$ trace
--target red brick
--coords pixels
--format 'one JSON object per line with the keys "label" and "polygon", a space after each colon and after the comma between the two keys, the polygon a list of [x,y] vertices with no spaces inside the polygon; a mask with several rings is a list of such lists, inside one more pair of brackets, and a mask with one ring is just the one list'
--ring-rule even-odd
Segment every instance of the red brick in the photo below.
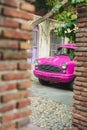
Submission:
{"label": "red brick", "polygon": [[27,98],[31,95],[30,91],[25,91],[21,92],[17,92],[9,94],[4,94],[6,95],[1,96],[1,102],[4,103],[11,101],[25,99],[23,98]]}
{"label": "red brick", "polygon": [[2,34],[3,36],[3,37],[15,39],[25,40],[29,40],[32,39],[32,35],[28,32],[25,32],[13,30],[3,30]]}
{"label": "red brick", "polygon": [[2,12],[2,8],[0,6],[0,16]]}
{"label": "red brick", "polygon": [[0,38],[2,35],[2,29],[0,29]]}
{"label": "red brick", "polygon": [[78,19],[78,30],[76,36],[77,37],[76,40],[78,48],[77,47],[76,58],[76,62],[77,60],[76,65],[77,67],[75,69],[75,73],[76,77],[74,83],[75,84],[74,89],[74,95],[75,93],[74,99],[74,103],[73,108],[74,106],[73,115],[73,126],[76,126],[74,127],[78,129],[76,130],[86,130],[87,128],[87,62],[86,64],[87,58],[87,43],[86,45],[87,41],[87,15],[86,10],[87,12],[87,8],[86,4],[82,4],[84,3],[80,4],[80,6],[77,6],[77,10],[78,16],[77,21]]}
{"label": "red brick", "polygon": [[31,54],[24,51],[19,52],[21,51],[17,52],[14,52],[14,54],[13,56],[13,52],[6,52],[2,53],[2,59],[5,60],[9,59],[10,60],[14,60],[12,59],[17,60],[18,60],[30,58],[33,56]]}
{"label": "red brick", "polygon": [[0,40],[0,48],[5,49],[18,49],[19,48],[19,44],[18,41],[8,40]]}
{"label": "red brick", "polygon": [[10,63],[10,66],[9,63],[0,63],[0,71],[10,70],[14,70],[17,69],[17,63]]}
{"label": "red brick", "polygon": [[87,37],[87,34],[84,32],[80,33],[76,33],[76,37]]}
{"label": "red brick", "polygon": [[[28,71],[24,71],[30,69],[30,65],[26,63],[27,58],[31,58],[31,54],[28,54],[26,50],[29,49],[31,49],[31,47],[28,43],[28,46],[21,44],[27,42],[27,40],[31,40],[32,38],[32,33],[31,35],[32,27],[29,28],[31,28],[30,30],[26,29],[22,29],[21,26],[23,21],[27,21],[26,22],[33,19],[33,15],[31,13],[32,9],[30,9],[30,12],[26,11],[26,9],[22,9],[25,7],[20,4],[20,3],[27,0],[1,0],[0,2],[1,6],[0,11],[1,16],[0,23],[0,38],[1,36],[0,45],[0,61],[1,59],[0,66],[0,71],[1,73],[0,78],[1,82],[0,87],[0,130],[12,130],[19,129],[17,130],[24,128],[29,122],[28,123],[29,116],[31,113],[31,111],[29,109],[30,102],[29,100],[29,96],[31,96],[31,94],[29,90],[26,90],[29,86],[30,81],[29,83],[31,77]],[[19,89],[18,86],[18,82],[19,84]],[[26,80],[26,84],[25,82]]]}
{"label": "red brick", "polygon": [[79,63],[77,60],[76,65],[78,67],[82,66],[80,67],[84,66],[82,67],[87,67],[87,63],[83,64],[85,63],[81,61]]}
{"label": "red brick", "polygon": [[9,6],[16,7],[17,7],[18,3],[17,0],[0,0],[1,3]]}
{"label": "red brick", "polygon": [[18,64],[18,69],[21,70],[30,70],[31,69],[31,65],[27,62],[22,63],[24,62]]}
{"label": "red brick", "polygon": [[75,72],[76,77],[77,76],[80,76],[87,77],[87,73],[83,72]]}
{"label": "red brick", "polygon": [[[85,56],[87,55],[85,52],[87,51],[87,48],[85,47],[80,47],[76,50],[80,52],[76,52],[76,56]],[[85,54],[86,55],[84,55],[84,54]]]}
{"label": "red brick", "polygon": [[81,28],[86,27],[87,27],[87,23],[80,23],[79,22],[78,27],[83,27]]}
{"label": "red brick", "polygon": [[16,126],[16,124],[14,123],[9,123],[9,124],[1,126],[0,129],[1,130],[14,130]]}
{"label": "red brick", "polygon": [[87,47],[87,43],[76,43],[78,47]]}
{"label": "red brick", "polygon": [[72,129],[75,130],[87,130],[87,126],[86,128],[82,123],[82,121],[79,121],[79,123],[77,123],[77,120],[74,120],[73,126],[74,125],[79,129]]}
{"label": "red brick", "polygon": [[77,90],[73,90],[74,94],[77,95],[81,95],[81,92]]}
{"label": "red brick", "polygon": [[14,72],[16,73],[11,73],[3,74],[2,76],[2,80],[6,81],[11,80],[26,79],[30,78],[28,79],[30,79],[31,74],[28,72]]}
{"label": "red brick", "polygon": [[87,118],[83,116],[82,116],[79,114],[73,114],[73,117],[76,119],[80,120],[84,122],[87,122]]}
{"label": "red brick", "polygon": [[[73,104],[75,105],[73,106],[77,105],[80,105],[80,102],[82,101],[74,100]],[[75,110],[75,107],[74,106],[73,111]]]}
{"label": "red brick", "polygon": [[19,23],[15,21],[8,19],[4,18],[0,18],[0,26],[8,27],[17,28],[19,27]]}
{"label": "red brick", "polygon": [[77,76],[81,76],[81,72],[75,72],[76,77]]}
{"label": "red brick", "polygon": [[21,50],[25,50],[32,49],[32,44],[24,43],[26,42],[21,42],[19,46],[20,51]]}
{"label": "red brick", "polygon": [[85,77],[77,77],[76,76],[75,81],[86,82],[87,82],[87,78]]}
{"label": "red brick", "polygon": [[79,18],[83,17],[87,17],[87,13],[85,12],[84,13],[80,13],[78,14],[78,18],[81,17]]}
{"label": "red brick", "polygon": [[76,95],[74,97],[75,99],[80,101],[85,102],[87,101],[87,97]]}
{"label": "red brick", "polygon": [[81,38],[76,38],[76,42],[78,42],[82,43],[83,41],[83,43],[87,42],[87,37],[79,37]]}
{"label": "red brick", "polygon": [[82,126],[78,124],[73,124],[75,125],[74,129],[71,130],[87,130],[87,127]]}
{"label": "red brick", "polygon": [[[78,33],[82,32],[85,33],[86,33],[87,29],[86,31],[86,27],[82,28],[78,28]],[[83,38],[84,38],[85,41],[83,42],[86,42],[86,37],[79,37],[80,39]],[[78,37],[76,38],[78,39]],[[80,42],[81,42],[81,41],[80,40]]]}
{"label": "red brick", "polygon": [[73,126],[72,129],[73,130],[80,130],[78,128]]}
{"label": "red brick", "polygon": [[29,106],[31,103],[30,99],[26,99],[26,100],[19,101],[17,104],[17,108],[21,108]]}
{"label": "red brick", "polygon": [[84,18],[78,18],[78,22],[80,23],[87,22],[87,17],[82,17]]}
{"label": "red brick", "polygon": [[[83,14],[87,12],[87,8],[86,7],[82,8],[81,6],[80,8],[77,8],[78,13]],[[84,5],[85,6],[85,5]]]}
{"label": "red brick", "polygon": [[87,113],[83,112],[85,111],[73,110],[73,112],[78,114],[84,117],[87,117]]}
{"label": "red brick", "polygon": [[26,111],[20,112],[12,113],[5,115],[3,115],[2,119],[2,123],[6,123],[14,120],[28,117],[31,113],[31,110],[27,110],[26,108]]}
{"label": "red brick", "polygon": [[30,13],[28,12],[18,10],[11,8],[5,8],[3,12],[3,15],[12,17],[25,19],[28,20],[33,20],[34,16]]}
{"label": "red brick", "polygon": [[0,61],[2,58],[2,53],[0,53]]}
{"label": "red brick", "polygon": [[30,31],[34,28],[33,27],[27,23],[22,23],[21,25],[21,29],[25,30]]}
{"label": "red brick", "polygon": [[[84,107],[87,107],[87,103],[85,102],[80,102],[80,105]],[[86,116],[86,113],[85,114]]]}
{"label": "red brick", "polygon": [[25,81],[18,83],[17,87],[19,88],[17,89],[26,89],[30,87],[31,87],[32,84],[30,80],[26,81]]}
{"label": "red brick", "polygon": [[87,92],[81,92],[81,94],[83,97],[87,97]]}
{"label": "red brick", "polygon": [[[86,88],[79,86],[74,85],[74,89],[77,90],[87,92],[87,88]],[[78,77],[77,76],[77,78],[78,78]]]}
{"label": "red brick", "polygon": [[73,120],[74,124],[77,123],[75,124],[79,124],[83,126],[87,127],[87,124],[85,122],[75,119]]}
{"label": "red brick", "polygon": [[84,126],[79,124],[78,127],[79,129],[83,130],[87,130],[87,127]]}
{"label": "red brick", "polygon": [[[23,127],[28,125],[30,122],[29,118],[25,118],[27,119],[24,119],[20,121],[17,122],[17,128],[22,128],[20,127],[24,128]],[[25,128],[25,130],[26,130],[26,129]]]}
{"label": "red brick", "polygon": [[87,107],[86,107],[82,105],[76,105],[78,104],[75,105],[74,103],[75,108],[78,110],[82,111],[87,112]]}
{"label": "red brick", "polygon": [[0,93],[10,91],[15,89],[16,87],[16,83],[12,83],[8,84],[4,83],[5,84],[0,84]]}
{"label": "red brick", "polygon": [[13,104],[4,105],[0,106],[0,113],[3,113],[8,112],[15,109],[16,108],[16,104],[15,103]]}
{"label": "red brick", "polygon": [[28,11],[31,12],[29,11],[34,12],[35,11],[35,7],[32,5],[26,2],[22,2],[21,5],[21,9],[26,10],[24,11]]}
{"label": "red brick", "polygon": [[80,67],[75,67],[75,71],[82,72],[87,72],[87,68],[86,68],[82,66]]}

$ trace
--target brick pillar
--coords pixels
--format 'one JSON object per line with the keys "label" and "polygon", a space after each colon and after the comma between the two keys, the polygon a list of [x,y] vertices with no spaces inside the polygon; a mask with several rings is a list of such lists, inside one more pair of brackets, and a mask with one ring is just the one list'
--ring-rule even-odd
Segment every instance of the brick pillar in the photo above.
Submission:
{"label": "brick pillar", "polygon": [[[31,54],[27,53],[26,49],[30,49],[31,45],[29,44],[27,44],[27,40],[31,40],[32,36],[31,34],[32,28],[30,25],[29,27],[29,21],[34,19],[33,18],[32,12],[34,11],[34,7],[31,5],[25,0],[0,0],[0,130],[22,130],[24,127],[24,130],[26,130],[27,123],[28,125],[29,123],[29,115],[31,114],[31,110],[29,109],[30,103],[31,103],[29,98],[30,94],[30,92],[27,88],[31,87],[31,75],[29,70],[31,69],[31,65],[28,63],[27,62],[27,58],[31,58]],[[28,24],[25,23],[27,23],[28,21]]]}
{"label": "brick pillar", "polygon": [[75,82],[74,87],[74,103],[73,120],[73,126],[72,130],[87,130],[87,5],[85,4],[81,4],[77,6],[78,18],[78,30],[76,35],[77,39],[76,38],[76,43],[78,47],[76,54],[76,58],[77,62],[76,61],[77,68],[76,66],[75,72],[76,78],[74,84]]}

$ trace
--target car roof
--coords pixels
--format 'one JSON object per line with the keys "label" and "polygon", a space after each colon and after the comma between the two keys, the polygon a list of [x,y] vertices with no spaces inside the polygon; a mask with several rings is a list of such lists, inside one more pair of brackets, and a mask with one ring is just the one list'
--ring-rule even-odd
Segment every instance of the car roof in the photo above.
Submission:
{"label": "car roof", "polygon": [[63,45],[58,47],[57,49],[63,48],[67,48],[76,50],[77,47],[75,43],[70,44],[72,43],[67,43],[69,44],[65,44]]}

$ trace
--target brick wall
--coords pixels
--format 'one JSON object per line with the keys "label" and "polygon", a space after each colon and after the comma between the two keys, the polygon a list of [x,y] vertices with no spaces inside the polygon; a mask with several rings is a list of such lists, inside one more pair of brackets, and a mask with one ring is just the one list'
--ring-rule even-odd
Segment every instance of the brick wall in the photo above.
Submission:
{"label": "brick wall", "polygon": [[87,5],[81,5],[83,4],[79,5],[78,5],[77,9],[78,15],[78,31],[76,35],[77,38],[76,41],[78,47],[76,55],[76,60],[77,60],[76,64],[77,66],[75,70],[75,72],[76,78],[74,84],[75,82],[74,89],[74,107],[73,114],[74,112],[73,117],[73,129],[71,130],[87,130]]}
{"label": "brick wall", "polygon": [[[27,40],[31,40],[32,38],[32,33],[31,35],[32,28],[33,27],[29,26],[29,21],[34,19],[33,18],[32,12],[34,11],[34,7],[26,0],[0,0],[0,130],[22,130],[24,127],[24,130],[26,130],[27,123],[28,125],[29,123],[29,116],[31,113],[31,109],[30,111],[29,107],[31,103],[29,97],[31,93],[30,92],[27,88],[31,87],[31,75],[29,70],[31,69],[31,65],[28,63],[27,62],[27,58],[31,58],[31,54],[27,53],[26,49],[32,48],[31,47],[31,45],[27,44]],[[28,21],[28,25],[27,23]]]}

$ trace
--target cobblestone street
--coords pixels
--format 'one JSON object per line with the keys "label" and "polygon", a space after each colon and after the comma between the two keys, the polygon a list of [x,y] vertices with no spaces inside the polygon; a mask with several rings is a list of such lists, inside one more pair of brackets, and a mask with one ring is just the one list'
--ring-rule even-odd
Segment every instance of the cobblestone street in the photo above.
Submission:
{"label": "cobblestone street", "polygon": [[31,97],[32,105],[31,103],[32,116],[31,114],[30,119],[32,123],[33,124],[43,129],[44,130],[71,130],[72,126],[71,128],[72,120],[72,110],[73,96],[73,92],[67,89],[58,88],[51,86],[43,86],[39,84],[38,80],[35,80],[33,83],[33,84],[31,88],[32,95]]}
{"label": "cobblestone street", "polygon": [[53,85],[45,86],[41,85],[37,79],[33,80],[33,81],[31,89],[30,87],[33,96],[39,97],[38,96],[42,97],[46,97],[53,100],[53,101],[58,102],[63,104],[72,106],[73,102],[73,91],[69,90],[66,86],[66,89],[63,85],[62,87],[57,85],[51,84]]}

